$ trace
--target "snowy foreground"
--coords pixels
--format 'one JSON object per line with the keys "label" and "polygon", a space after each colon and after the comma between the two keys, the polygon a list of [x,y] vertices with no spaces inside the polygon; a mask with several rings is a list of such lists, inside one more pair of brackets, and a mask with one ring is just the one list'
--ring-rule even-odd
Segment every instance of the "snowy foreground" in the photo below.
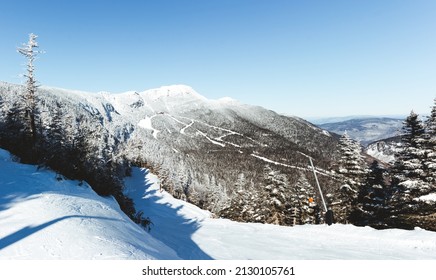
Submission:
{"label": "snowy foreground", "polygon": [[183,201],[177,200],[164,191],[160,192],[157,178],[145,170],[134,169],[133,176],[126,180],[126,191],[134,200],[138,210],[143,210],[153,223],[150,233],[145,232],[126,217],[113,199],[99,197],[84,183],[81,187],[77,181],[58,180],[53,172],[45,170],[37,170],[35,166],[25,165],[12,162],[8,153],[0,149],[0,259],[195,259],[350,259],[436,259],[436,233],[418,229],[412,231],[396,230],[387,230],[379,231],[369,228],[361,228],[348,225],[334,225],[330,227],[324,225],[285,227],[271,225],[238,223],[223,219],[212,219],[209,213]]}
{"label": "snowy foreground", "polygon": [[171,259],[178,258],[174,251],[145,233],[122,212],[114,199],[100,197],[86,184],[79,185],[79,181],[57,180],[54,172],[46,170],[39,170],[34,166],[15,163],[10,161],[10,157],[8,153],[0,149],[0,259],[81,259],[85,260],[94,259]]}

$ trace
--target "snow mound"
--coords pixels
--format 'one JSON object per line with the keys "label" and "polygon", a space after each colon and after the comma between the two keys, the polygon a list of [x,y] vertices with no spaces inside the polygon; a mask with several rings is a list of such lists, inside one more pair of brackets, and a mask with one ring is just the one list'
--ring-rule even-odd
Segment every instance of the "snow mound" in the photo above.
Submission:
{"label": "snow mound", "polygon": [[51,171],[45,170],[39,170],[34,166],[11,162],[9,153],[0,149],[0,259],[78,259],[82,260],[99,259],[178,259],[174,251],[152,237],[140,227],[132,222],[121,210],[113,198],[103,198],[97,195],[87,184],[76,181],[64,180]]}

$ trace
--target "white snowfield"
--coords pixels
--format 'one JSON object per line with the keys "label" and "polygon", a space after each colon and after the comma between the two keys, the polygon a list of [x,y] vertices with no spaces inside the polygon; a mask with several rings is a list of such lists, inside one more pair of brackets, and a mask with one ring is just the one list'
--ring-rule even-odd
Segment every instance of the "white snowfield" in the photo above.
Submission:
{"label": "white snowfield", "polygon": [[351,259],[355,260],[378,259],[436,259],[436,233],[418,229],[408,231],[395,229],[379,231],[368,227],[362,228],[349,225],[310,225],[291,227],[233,222],[229,220],[212,218],[210,213],[184,201],[175,199],[165,191],[160,191],[157,177],[144,170],[134,169],[132,177],[126,179],[126,193],[134,199],[137,210],[143,210],[146,216],[150,217],[153,223],[149,234],[132,222],[122,213],[114,200],[97,196],[86,183],[80,186],[78,181],[56,180],[56,173],[46,170],[37,170],[35,166],[19,164],[11,161],[8,153],[0,149],[0,259],[80,259],[84,260],[97,259],[211,259],[296,259],[300,260]]}
{"label": "white snowfield", "polygon": [[146,233],[123,213],[114,199],[100,197],[85,183],[80,186],[78,181],[57,180],[54,172],[46,170],[37,170],[36,166],[19,164],[10,161],[10,154],[0,148],[0,259],[11,259],[15,260],[24,259],[36,260],[47,259],[78,259],[82,260],[101,259],[177,259],[175,252]]}

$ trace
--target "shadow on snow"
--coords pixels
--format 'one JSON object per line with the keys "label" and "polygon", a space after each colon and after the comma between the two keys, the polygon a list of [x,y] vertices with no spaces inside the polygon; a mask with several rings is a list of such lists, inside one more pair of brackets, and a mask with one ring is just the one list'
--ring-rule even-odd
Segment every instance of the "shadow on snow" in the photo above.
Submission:
{"label": "shadow on snow", "polygon": [[0,239],[0,250],[1,250],[17,242],[26,238],[35,233],[63,220],[72,218],[91,219],[96,219],[109,220],[117,221],[119,220],[110,218],[102,217],[90,216],[76,215],[71,215],[67,216],[64,216],[36,226],[27,226],[7,236]]}
{"label": "shadow on snow", "polygon": [[[140,197],[149,196],[147,197],[135,202],[135,207],[144,211],[145,215],[149,217],[153,225],[150,232],[152,236],[162,242],[175,251],[180,258],[188,260],[210,260],[213,258],[206,253],[192,240],[192,236],[198,229],[200,225],[196,220],[188,219],[179,214],[179,210],[183,208],[183,205],[174,208],[168,203],[163,204],[158,202],[160,198],[155,195],[158,191],[156,190],[149,190],[151,183],[146,181],[143,190],[145,187],[145,192]],[[144,176],[149,172],[145,170],[143,170]]]}

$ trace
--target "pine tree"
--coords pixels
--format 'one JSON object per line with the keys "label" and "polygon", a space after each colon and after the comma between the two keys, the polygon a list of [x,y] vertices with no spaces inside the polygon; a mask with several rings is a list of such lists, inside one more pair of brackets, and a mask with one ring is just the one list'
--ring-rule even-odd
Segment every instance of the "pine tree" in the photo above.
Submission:
{"label": "pine tree", "polygon": [[296,224],[315,224],[317,219],[316,214],[316,209],[319,208],[315,200],[316,196],[316,192],[314,187],[310,184],[305,174],[302,172],[295,186],[294,192],[291,195],[291,216],[293,219],[293,225],[295,220]]}
{"label": "pine tree", "polygon": [[413,213],[418,211],[418,205],[414,199],[429,192],[430,188],[426,181],[425,164],[425,149],[424,126],[418,115],[412,111],[403,124],[401,143],[401,148],[396,157],[395,165],[393,171],[394,175],[392,180],[394,192],[392,198],[393,214],[404,213]]}
{"label": "pine tree", "polygon": [[354,216],[355,220],[352,223],[359,225],[368,225],[380,228],[385,227],[385,219],[387,218],[388,212],[387,201],[388,191],[384,176],[386,170],[380,165],[378,161],[374,160],[370,167],[366,180],[359,190],[357,202],[358,206]]}
{"label": "pine tree", "polygon": [[426,122],[425,145],[425,154],[424,169],[426,177],[425,180],[431,185],[432,191],[436,191],[436,99],[434,99],[434,105],[433,105],[430,117],[428,118]]}
{"label": "pine tree", "polygon": [[343,175],[345,182],[350,185],[353,189],[357,189],[363,182],[366,172],[366,165],[364,161],[361,153],[362,149],[359,143],[350,138],[346,131],[339,140],[339,150],[340,154],[339,167],[339,173]]}
{"label": "pine tree", "polygon": [[[35,68],[34,63],[37,56],[41,52],[37,50],[38,46],[36,39],[38,36],[33,33],[29,34],[29,39],[28,43],[17,49],[18,52],[27,58],[27,73],[23,75],[26,79],[25,92],[22,99],[22,109],[24,116],[24,136],[26,137],[25,141],[28,142],[29,148],[33,149],[36,142],[37,135],[36,120],[38,111],[37,104],[38,102],[36,94],[37,88],[37,82],[34,75]],[[34,155],[30,155],[30,161],[34,160]]]}
{"label": "pine tree", "polygon": [[367,172],[366,165],[361,154],[361,148],[360,144],[349,137],[347,133],[344,133],[339,140],[339,150],[340,156],[338,173],[342,176],[342,180],[343,182],[338,195],[340,200],[339,204],[340,204],[339,208],[336,214],[338,220],[347,223],[353,220],[350,214],[355,213],[357,205],[357,200],[358,192],[362,185]]}
{"label": "pine tree", "polygon": [[[260,194],[258,200],[257,213],[260,213],[259,216],[265,217],[264,222],[273,224],[286,225],[294,225],[295,206],[300,207],[294,204],[292,196],[295,195],[295,187],[291,187],[287,176],[278,170],[273,170],[268,164],[264,169],[264,179],[260,189]],[[294,198],[295,201],[298,198]]]}

